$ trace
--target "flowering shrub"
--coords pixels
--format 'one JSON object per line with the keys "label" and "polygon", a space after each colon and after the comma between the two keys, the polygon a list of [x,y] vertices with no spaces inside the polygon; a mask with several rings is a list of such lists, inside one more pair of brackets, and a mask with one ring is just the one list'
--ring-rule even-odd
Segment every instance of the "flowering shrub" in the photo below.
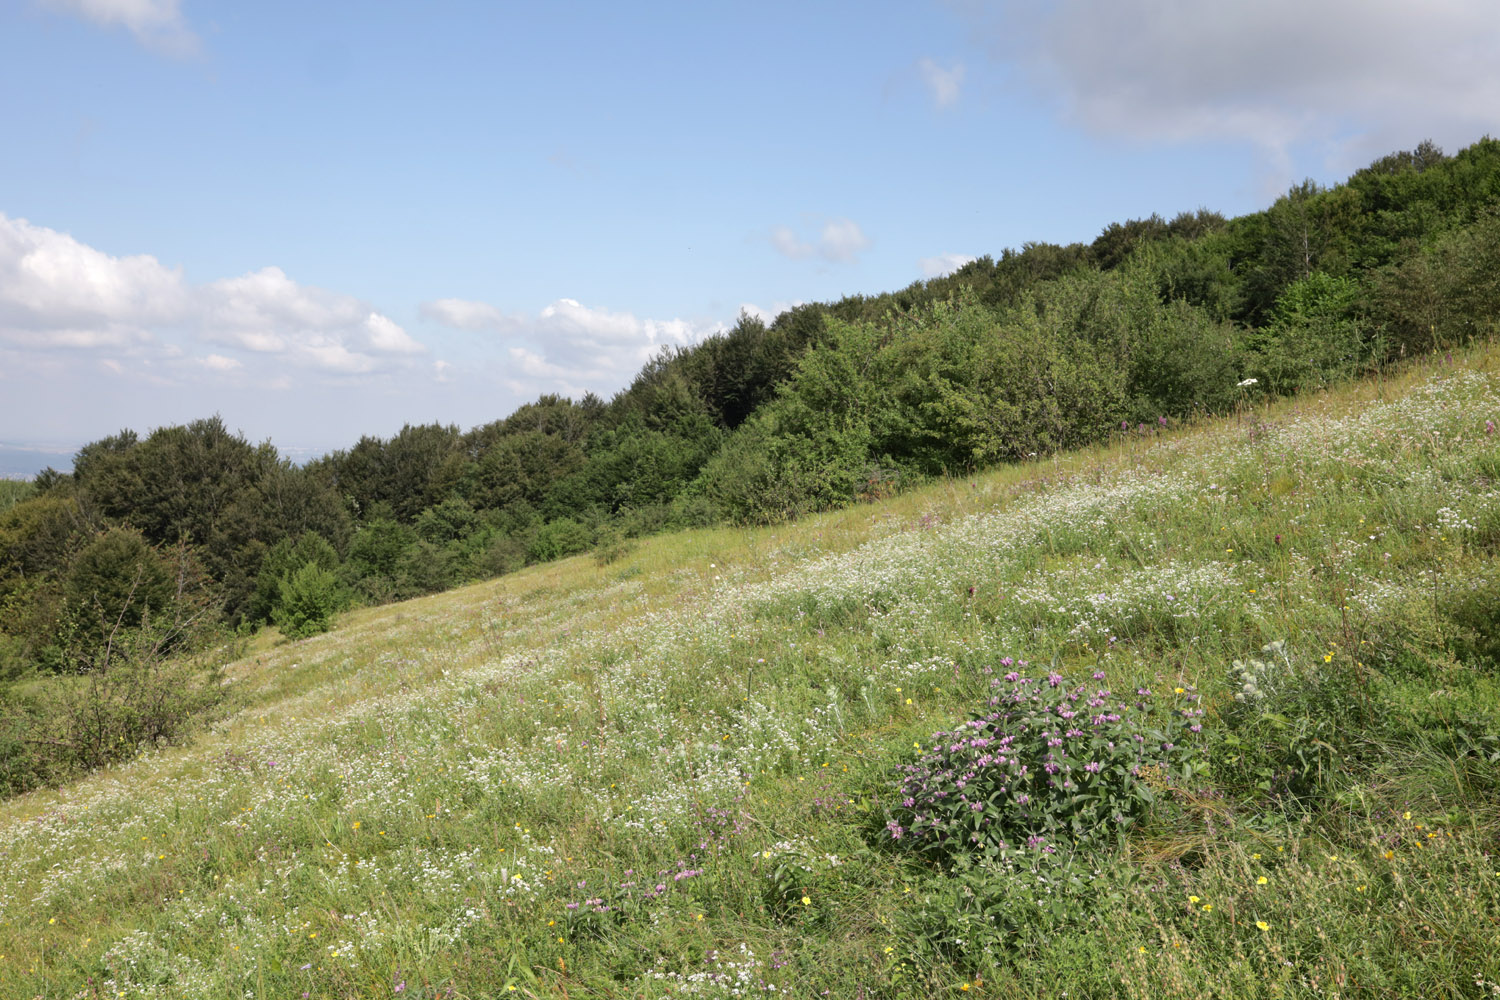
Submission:
{"label": "flowering shrub", "polygon": [[[1101,845],[1118,838],[1151,804],[1167,773],[1191,773],[1197,753],[1187,744],[1201,727],[1199,697],[1192,689],[1177,688],[1170,708],[1163,707],[1148,688],[1139,688],[1131,699],[1120,698],[1103,685],[1104,671],[1094,672],[1092,685],[1067,686],[1057,672],[1034,678],[1013,670],[993,680],[984,713],[949,732],[935,733],[932,747],[901,769],[897,806],[891,810],[886,828],[889,838],[949,861],[977,854],[993,856],[1024,849],[1050,851],[1054,840]],[[1027,666],[1005,658],[1002,667]]]}

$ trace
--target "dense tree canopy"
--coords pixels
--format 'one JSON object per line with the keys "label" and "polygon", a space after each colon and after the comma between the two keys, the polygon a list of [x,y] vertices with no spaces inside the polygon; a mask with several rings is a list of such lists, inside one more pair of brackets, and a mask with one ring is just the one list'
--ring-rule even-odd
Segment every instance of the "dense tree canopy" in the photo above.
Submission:
{"label": "dense tree canopy", "polygon": [[61,669],[111,627],[129,627],[207,596],[230,626],[280,620],[300,632],[349,600],[382,601],[414,596],[665,527],[733,520],[772,520],[887,493],[909,481],[1020,459],[1227,409],[1246,397],[1240,381],[1256,378],[1255,392],[1285,393],[1350,377],[1393,360],[1494,333],[1500,310],[1500,141],[1485,139],[1451,157],[1429,143],[1382,158],[1336,187],[1297,184],[1264,211],[1231,220],[1205,209],[1110,224],[1089,244],[1028,243],[898,291],[797,307],[766,323],[745,314],[730,330],[653,358],[615,399],[543,397],[483,426],[408,425],[390,439],[369,437],[300,468],[209,418],[140,434],[127,429],[84,446],[70,475],[46,470],[33,482],[0,490],[0,680],[30,667]]}

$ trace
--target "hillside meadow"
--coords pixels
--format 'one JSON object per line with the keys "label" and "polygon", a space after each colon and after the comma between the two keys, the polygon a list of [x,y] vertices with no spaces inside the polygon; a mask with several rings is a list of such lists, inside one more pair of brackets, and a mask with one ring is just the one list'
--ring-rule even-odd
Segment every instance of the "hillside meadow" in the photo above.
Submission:
{"label": "hillside meadow", "polygon": [[[333,632],[289,644],[267,630],[223,674],[231,706],[191,740],[66,785],[0,802],[0,997],[474,998],[727,996],[1500,997],[1500,569],[1500,351],[1492,343],[1192,427],[1137,427],[1094,449],[943,482],[904,495],[774,527],[703,529],[643,539],[423,599],[347,613]],[[1035,694],[1088,699],[1096,737],[1028,795],[984,785],[960,735],[992,724],[1000,747],[1026,744],[1007,708]],[[934,803],[962,800],[975,834],[956,837],[917,802],[917,774]],[[1150,753],[1114,770],[1115,726]]]}

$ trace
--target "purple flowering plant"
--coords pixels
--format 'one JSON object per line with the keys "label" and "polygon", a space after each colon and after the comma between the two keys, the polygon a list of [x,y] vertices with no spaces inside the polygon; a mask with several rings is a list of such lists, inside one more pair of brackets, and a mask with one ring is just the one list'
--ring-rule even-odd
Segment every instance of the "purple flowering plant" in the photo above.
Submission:
{"label": "purple flowering plant", "polygon": [[888,808],[885,836],[915,851],[950,861],[1028,851],[1055,851],[1058,844],[1102,847],[1116,841],[1155,801],[1158,790],[1173,780],[1185,780],[1203,768],[1203,753],[1196,736],[1201,729],[1201,698],[1192,687],[1178,687],[1162,698],[1144,686],[1125,696],[1106,687],[1104,671],[1096,671],[1088,684],[1069,684],[1055,670],[1031,677],[1026,662],[1005,658],[1000,665],[1008,672],[993,678],[981,712],[953,730],[935,733],[916,760],[899,767],[894,806]]}

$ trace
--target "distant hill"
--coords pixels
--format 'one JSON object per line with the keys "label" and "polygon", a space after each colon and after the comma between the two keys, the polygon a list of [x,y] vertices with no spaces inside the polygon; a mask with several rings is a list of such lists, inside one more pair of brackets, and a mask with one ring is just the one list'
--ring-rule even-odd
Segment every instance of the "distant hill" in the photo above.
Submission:
{"label": "distant hill", "polygon": [[0,443],[0,478],[28,479],[44,468],[51,467],[61,472],[71,472],[74,449],[62,447],[43,448]]}

